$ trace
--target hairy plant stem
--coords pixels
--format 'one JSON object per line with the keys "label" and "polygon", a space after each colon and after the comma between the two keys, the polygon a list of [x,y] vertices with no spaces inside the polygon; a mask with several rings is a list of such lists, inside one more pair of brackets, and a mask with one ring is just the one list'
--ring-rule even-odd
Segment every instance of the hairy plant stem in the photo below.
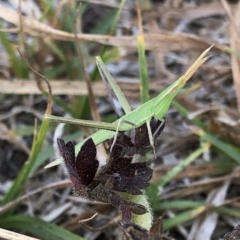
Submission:
{"label": "hairy plant stem", "polygon": [[122,197],[126,200],[139,204],[143,205],[147,210],[148,212],[144,214],[140,215],[132,214],[132,223],[138,225],[147,230],[150,230],[151,226],[152,226],[153,218],[152,210],[147,196],[144,191],[143,195],[132,195],[125,193],[122,194]]}

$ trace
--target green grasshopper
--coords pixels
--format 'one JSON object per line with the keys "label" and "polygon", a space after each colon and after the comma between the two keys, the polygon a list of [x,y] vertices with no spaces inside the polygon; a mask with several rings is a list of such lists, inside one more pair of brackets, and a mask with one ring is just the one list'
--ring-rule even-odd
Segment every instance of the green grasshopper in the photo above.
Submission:
{"label": "green grasshopper", "polygon": [[[212,47],[212,45],[202,53],[184,75],[177,80],[168,87],[163,91],[156,97],[148,101],[140,106],[134,110],[131,109],[128,103],[119,87],[106,68],[100,57],[96,57],[96,61],[97,65],[102,77],[108,80],[109,84],[110,84],[119,100],[123,104],[123,108],[126,114],[114,122],[110,123],[99,122],[87,120],[83,120],[53,116],[51,115],[45,115],[44,118],[52,122],[60,122],[73,124],[85,126],[95,128],[101,129],[87,138],[87,139],[91,137],[96,145],[101,143],[116,136],[118,131],[128,131],[141,126],[145,123],[147,124],[149,135],[149,141],[153,147],[153,138],[150,127],[150,121],[153,117],[157,119],[162,120],[166,114],[170,106],[172,101],[178,93],[184,86],[186,83],[195,72],[209,57],[205,57]],[[60,164],[63,160],[60,158],[47,165],[45,168],[54,166]],[[86,139],[78,143],[75,147],[75,153],[78,153]]]}

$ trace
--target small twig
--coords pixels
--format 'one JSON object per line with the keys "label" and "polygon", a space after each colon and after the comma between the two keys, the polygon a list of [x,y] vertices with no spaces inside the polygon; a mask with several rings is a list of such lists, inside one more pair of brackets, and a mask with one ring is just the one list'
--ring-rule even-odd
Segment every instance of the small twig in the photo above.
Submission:
{"label": "small twig", "polygon": [[[19,33],[21,41],[20,41],[22,46],[23,46],[25,57],[29,63],[34,61],[32,57],[31,59],[30,56],[27,51],[28,47],[26,43],[26,36],[24,30],[24,19],[22,13],[22,0],[19,0],[18,10],[19,18]],[[41,84],[41,82],[37,74],[36,76],[36,82],[39,89],[43,92],[44,90]]]}
{"label": "small twig", "polygon": [[83,55],[79,41],[77,31],[77,20],[78,12],[79,14],[81,7],[81,3],[77,8],[74,21],[74,33],[76,41],[76,45],[79,59],[81,63],[83,70],[89,95],[89,99],[90,103],[92,116],[95,121],[100,121],[100,117],[98,111],[97,112],[97,107],[94,95],[90,78],[88,72],[87,73]]}
{"label": "small twig", "polygon": [[41,187],[29,192],[26,194],[20,197],[15,200],[8,203],[1,207],[0,208],[0,214],[2,214],[8,211],[14,207],[18,204],[24,201],[28,198],[34,195],[47,190],[52,189],[58,189],[65,188],[73,184],[68,180],[63,180],[61,181],[55,182],[42,187]]}
{"label": "small twig", "polygon": [[45,81],[48,87],[48,102],[46,112],[46,114],[51,114],[52,104],[52,91],[51,86],[47,78],[34,69],[33,68],[29,63],[27,60],[20,51],[18,47],[16,45],[17,50],[22,58],[28,66],[34,73]]}
{"label": "small twig", "polygon": [[80,220],[77,222],[80,224],[82,224],[91,220],[95,218],[98,214],[99,213],[95,213],[94,215],[89,218]]}
{"label": "small twig", "polygon": [[[113,225],[120,224],[120,220],[121,221],[119,217],[117,217],[115,218],[109,222],[99,227],[91,227],[82,222],[82,220],[79,220],[79,223],[83,226],[89,230],[93,232],[96,232],[101,231]],[[95,218],[96,213],[94,216]]]}

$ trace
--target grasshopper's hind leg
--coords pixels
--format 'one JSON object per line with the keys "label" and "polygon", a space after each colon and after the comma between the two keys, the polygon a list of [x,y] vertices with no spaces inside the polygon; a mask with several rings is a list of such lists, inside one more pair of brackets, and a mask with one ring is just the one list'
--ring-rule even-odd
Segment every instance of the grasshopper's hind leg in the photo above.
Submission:
{"label": "grasshopper's hind leg", "polygon": [[164,117],[159,120],[160,122],[161,120],[161,123],[158,127],[153,134],[153,139],[156,139],[159,133],[160,134],[163,130],[165,126],[166,120]]}

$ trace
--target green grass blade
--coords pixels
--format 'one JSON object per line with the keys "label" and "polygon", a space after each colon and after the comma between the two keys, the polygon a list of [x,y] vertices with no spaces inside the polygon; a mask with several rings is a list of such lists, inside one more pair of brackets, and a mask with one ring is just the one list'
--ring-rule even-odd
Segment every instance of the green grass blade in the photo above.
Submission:
{"label": "green grass blade", "polygon": [[19,195],[20,190],[23,186],[28,178],[32,168],[33,168],[35,162],[41,150],[44,139],[48,129],[49,123],[47,120],[43,120],[43,121],[40,128],[35,140],[34,140],[32,148],[28,159],[23,166],[20,171],[18,175],[10,189],[4,197],[2,201],[1,202],[2,205],[7,203],[11,201]]}
{"label": "green grass blade", "polygon": [[[138,22],[138,61],[139,65],[140,83],[140,90],[141,102],[142,104],[148,101],[150,97],[149,96],[149,86],[148,71],[148,67],[146,57],[145,48],[145,44],[143,31],[142,20],[141,11],[141,7],[139,6],[144,6],[144,4],[142,2],[136,1],[136,7]],[[148,1],[144,1],[147,2],[148,5]]]}
{"label": "green grass blade", "polygon": [[148,101],[149,99],[149,86],[148,71],[148,67],[145,52],[145,46],[144,37],[142,34],[138,36],[138,60],[139,64],[140,82],[140,88],[141,102],[142,104]]}
{"label": "green grass blade", "polygon": [[[16,77],[23,77],[22,74],[22,67],[21,63],[16,56],[15,50],[12,43],[11,43],[7,37],[6,33],[0,31],[0,39],[1,43],[5,49],[5,50],[8,55],[9,62],[11,66],[12,67]],[[2,27],[1,20],[0,21],[0,28]]]}
{"label": "green grass blade", "polygon": [[113,35],[115,31],[119,20],[122,13],[122,10],[124,5],[126,1],[127,0],[121,0],[121,1],[118,8],[117,12],[111,26],[109,33],[111,35]]}
{"label": "green grass blade", "polygon": [[140,82],[140,90],[141,102],[142,104],[148,101],[149,99],[149,95],[148,76],[148,68],[145,51],[145,44],[144,37],[142,29],[142,24],[140,14],[140,9],[139,12],[139,27],[138,44],[138,62],[139,66]]}
{"label": "green grass blade", "polygon": [[239,208],[222,207],[221,207],[217,207],[219,208],[216,208],[216,212],[230,216],[240,219],[240,213]]}
{"label": "green grass blade", "polygon": [[220,151],[224,153],[230,157],[234,160],[239,164],[240,162],[240,148],[236,147],[231,144],[219,139],[213,135],[207,132],[203,132],[202,130],[201,136],[200,134],[202,140],[209,142],[214,146]]}
{"label": "green grass blade", "polygon": [[25,231],[34,235],[42,240],[86,240],[86,239],[82,237],[68,231],[52,223],[49,223],[42,220],[38,218],[24,215],[16,215],[5,218],[4,220],[0,220],[0,225],[2,228],[9,229],[16,229],[21,231]]}
{"label": "green grass blade", "polygon": [[175,200],[173,201],[167,201],[161,202],[158,207],[154,210],[158,211],[177,210],[187,209],[191,208],[191,209],[178,214],[172,218],[170,219],[164,220],[164,230],[167,230],[177,226],[191,220],[196,217],[200,214],[204,212],[209,210],[214,211],[220,214],[224,214],[230,216],[240,218],[240,213],[238,209],[234,209],[229,207],[222,206],[218,207],[214,207],[213,205],[198,201],[182,200]]}
{"label": "green grass blade", "polygon": [[230,216],[240,218],[240,213],[238,209],[234,209],[229,207],[222,206],[218,207],[213,207],[215,206],[202,202],[191,201],[185,200],[176,200],[178,201],[174,201],[162,202],[159,206],[158,210],[167,210],[171,209],[175,210],[193,208],[193,209],[188,210],[178,214],[172,218],[170,219],[164,220],[163,227],[164,231],[185,223],[195,218],[205,211],[212,211]]}
{"label": "green grass blade", "polygon": [[123,109],[126,114],[132,111],[131,110],[131,109],[126,98],[125,97],[123,93],[116,82],[107,69],[102,60],[101,57],[97,56],[96,59],[96,63],[103,80],[107,79],[108,82],[112,88]]}
{"label": "green grass blade", "polygon": [[155,211],[161,211],[169,209],[173,210],[177,210],[197,208],[206,204],[203,202],[199,202],[188,200],[174,200],[172,201],[165,201],[158,205],[154,210]]}
{"label": "green grass blade", "polygon": [[175,216],[175,217],[168,219],[163,222],[163,230],[165,231],[172,228],[182,224],[195,218],[201,214],[202,213],[206,211],[206,207],[204,206],[200,206],[200,207],[192,209],[193,210],[186,211]]}
{"label": "green grass blade", "polygon": [[[42,123],[40,127],[39,132],[37,132],[37,124],[35,124],[35,132],[31,151],[28,159],[24,164],[13,183],[11,187],[1,202],[1,206],[13,200],[17,197],[20,192],[21,189],[27,180],[33,167],[36,160],[41,150],[43,142],[45,138],[47,131],[48,131],[49,123],[47,120],[43,119]],[[48,86],[48,101],[45,113],[51,113],[52,101],[52,93],[50,85],[46,78],[45,78],[40,74],[33,69],[31,67],[24,57],[23,58],[25,62],[32,70],[32,71],[40,77],[44,79]],[[43,93],[46,94],[46,92]]]}

